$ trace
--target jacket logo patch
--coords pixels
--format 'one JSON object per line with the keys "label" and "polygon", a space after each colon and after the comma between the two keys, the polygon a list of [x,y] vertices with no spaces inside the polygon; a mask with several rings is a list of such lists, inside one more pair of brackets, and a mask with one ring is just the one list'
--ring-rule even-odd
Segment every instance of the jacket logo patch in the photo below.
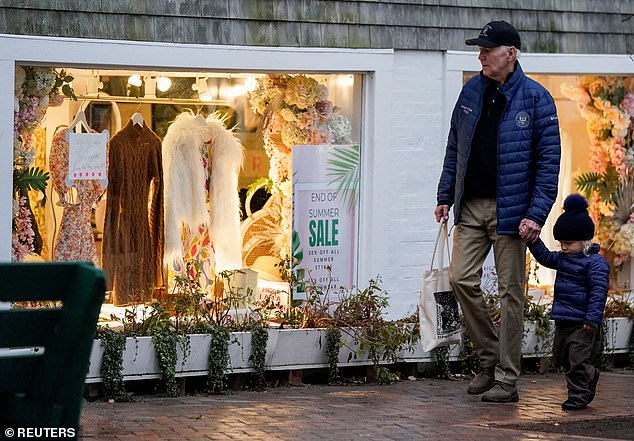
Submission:
{"label": "jacket logo patch", "polygon": [[460,107],[463,111],[465,113],[471,113],[472,111],[472,109],[471,108],[461,104]]}
{"label": "jacket logo patch", "polygon": [[529,114],[525,111],[521,111],[517,113],[515,120],[517,126],[521,128],[523,128],[527,127],[530,123],[530,118]]}

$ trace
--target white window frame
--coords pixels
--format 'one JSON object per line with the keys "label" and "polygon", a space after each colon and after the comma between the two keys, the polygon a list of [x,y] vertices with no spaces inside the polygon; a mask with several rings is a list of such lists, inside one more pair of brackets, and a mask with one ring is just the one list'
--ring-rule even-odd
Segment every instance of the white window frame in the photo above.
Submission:
{"label": "white window frame", "polygon": [[13,132],[13,95],[14,67],[16,63],[81,68],[117,68],[151,70],[172,70],[239,72],[364,73],[361,140],[362,152],[358,237],[356,281],[367,280],[387,267],[388,247],[383,238],[388,224],[387,211],[381,209],[389,194],[389,175],[390,115],[393,61],[393,49],[370,50],[358,49],[248,47],[187,44],[8,35],[0,33],[0,76],[3,80],[3,86],[0,90],[0,261],[9,261],[11,248]]}

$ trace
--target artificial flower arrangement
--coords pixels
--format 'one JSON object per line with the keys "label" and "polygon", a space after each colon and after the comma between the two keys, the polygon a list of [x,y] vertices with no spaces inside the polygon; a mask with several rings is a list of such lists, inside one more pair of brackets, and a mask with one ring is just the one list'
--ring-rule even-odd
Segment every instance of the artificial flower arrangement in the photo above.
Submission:
{"label": "artificial flower arrangement", "polygon": [[65,96],[76,99],[74,92],[69,83],[74,79],[63,70],[58,72],[50,68],[42,67],[16,66],[15,71],[14,96],[13,179],[14,196],[13,219],[12,255],[13,261],[22,261],[29,254],[36,251],[37,231],[34,225],[34,219],[27,195],[29,190],[34,190],[44,192],[49,175],[37,167],[32,167],[36,155],[35,148],[36,129],[41,125],[48,108],[61,105]]}
{"label": "artificial flower arrangement", "polygon": [[634,254],[634,179],[632,175],[634,168],[634,82],[626,81],[621,77],[580,77],[577,85],[563,84],[561,90],[564,95],[576,102],[581,115],[586,121],[586,127],[591,143],[590,172],[578,174],[575,179],[576,186],[587,195],[590,203],[589,212],[597,227],[596,237],[610,259],[613,267],[618,268]]}
{"label": "artificial flower arrangement", "polygon": [[348,119],[338,114],[332,102],[328,100],[328,89],[315,79],[305,75],[269,75],[258,78],[256,88],[248,94],[252,110],[263,117],[260,126],[265,149],[270,162],[269,174],[271,194],[281,196],[281,210],[275,246],[279,249],[281,259],[289,258],[290,250],[292,211],[292,188],[291,183],[292,171],[291,148],[297,145],[345,144],[351,143],[351,125]]}

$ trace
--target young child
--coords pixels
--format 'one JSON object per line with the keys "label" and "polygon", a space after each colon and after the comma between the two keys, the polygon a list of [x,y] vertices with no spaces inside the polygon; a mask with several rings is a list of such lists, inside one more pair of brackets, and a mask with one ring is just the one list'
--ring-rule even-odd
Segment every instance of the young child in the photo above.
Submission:
{"label": "young child", "polygon": [[556,325],[553,349],[555,360],[564,370],[567,378],[568,398],[562,405],[563,410],[577,410],[586,408],[594,397],[599,376],[599,371],[593,364],[599,336],[599,330],[607,297],[609,266],[604,257],[598,253],[599,245],[591,242],[594,235],[594,225],[587,211],[588,204],[585,198],[578,194],[573,194],[564,199],[564,212],[557,220],[553,229],[554,237],[561,245],[561,252],[550,252],[540,239],[527,246],[540,264],[557,271],[554,289],[554,299],[551,316]]}

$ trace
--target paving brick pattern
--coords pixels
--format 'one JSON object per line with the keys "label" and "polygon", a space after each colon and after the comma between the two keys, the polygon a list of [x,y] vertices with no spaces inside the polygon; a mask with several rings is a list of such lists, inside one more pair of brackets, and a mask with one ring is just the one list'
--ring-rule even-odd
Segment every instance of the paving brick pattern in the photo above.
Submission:
{"label": "paving brick pattern", "polygon": [[110,404],[102,402],[87,403],[82,414],[83,439],[108,440],[293,440],[304,441],[337,440],[535,440],[597,440],[589,436],[576,436],[503,428],[498,425],[594,419],[620,415],[634,418],[634,371],[602,373],[596,398],[588,409],[576,412],[561,411],[560,404],[565,398],[565,378],[561,374],[523,375],[519,382],[520,402],[512,404],[483,404],[478,397],[466,395],[467,381],[454,381],[435,379],[419,379],[415,381],[403,381],[396,385],[279,387],[262,392],[240,391],[221,396],[196,395],[172,399],[156,397],[137,397],[135,402]]}

